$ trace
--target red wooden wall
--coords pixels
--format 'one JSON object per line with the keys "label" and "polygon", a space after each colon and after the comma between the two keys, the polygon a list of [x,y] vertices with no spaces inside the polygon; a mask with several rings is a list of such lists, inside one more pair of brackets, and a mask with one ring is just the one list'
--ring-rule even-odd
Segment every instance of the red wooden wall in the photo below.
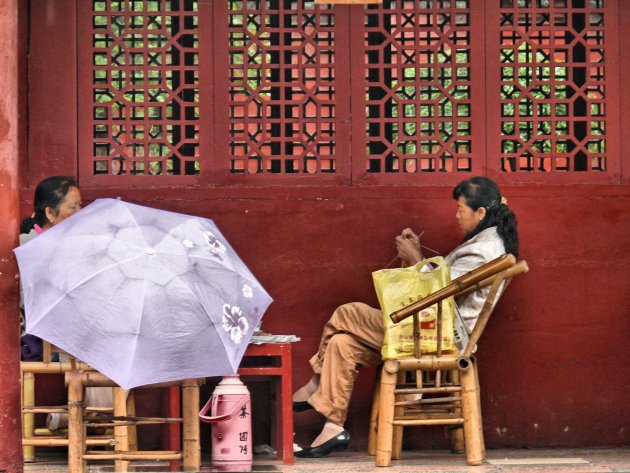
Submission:
{"label": "red wooden wall", "polygon": [[[474,173],[496,177],[519,219],[522,257],[528,260],[531,271],[518,279],[502,300],[479,349],[486,443],[489,447],[612,446],[630,444],[630,411],[623,408],[626,399],[625,379],[630,365],[626,350],[626,333],[630,332],[630,243],[624,218],[630,211],[628,159],[621,151],[630,145],[629,131],[621,125],[629,119],[629,102],[620,89],[630,79],[630,44],[619,32],[630,28],[630,5],[614,0],[598,1],[605,25],[594,19],[591,30],[605,35],[605,43],[591,49],[606,51],[603,62],[583,68],[594,75],[594,88],[603,87],[606,98],[594,98],[584,119],[559,114],[547,122],[566,122],[575,135],[578,121],[588,122],[586,134],[571,152],[556,146],[562,132],[557,130],[545,137],[555,148],[565,151],[535,154],[530,159],[505,145],[505,126],[527,127],[527,117],[511,118],[499,112],[506,102],[497,91],[510,79],[499,53],[509,38],[504,17],[542,13],[534,7],[520,12],[514,1],[476,2],[466,10],[467,19],[452,29],[462,33],[462,87],[470,87],[470,94],[451,101],[464,106],[456,120],[439,114],[431,120],[414,114],[396,121],[395,105],[379,96],[386,76],[409,57],[395,52],[408,47],[374,48],[373,56],[366,52],[365,38],[380,38],[385,13],[377,8],[390,7],[400,25],[424,19],[419,4],[435,5],[433,13],[439,16],[438,2],[390,2],[382,7],[333,6],[314,15],[300,2],[301,14],[321,28],[320,36],[307,23],[299,41],[312,44],[285,60],[290,73],[276,80],[280,95],[264,96],[260,82],[251,94],[269,105],[265,112],[239,94],[234,72],[237,46],[226,43],[239,25],[229,27],[226,2],[199,1],[198,55],[187,67],[198,76],[194,86],[200,97],[182,100],[182,107],[199,107],[195,136],[184,160],[198,161],[198,172],[148,175],[149,159],[126,154],[126,163],[141,162],[145,175],[112,173],[113,154],[104,156],[95,152],[93,85],[95,34],[90,2],[49,0],[31,2],[27,73],[28,99],[23,111],[29,117],[25,151],[21,154],[22,215],[30,214],[33,187],[46,175],[69,174],[79,176],[84,200],[121,195],[122,199],[212,218],[275,300],[264,318],[263,329],[275,333],[294,333],[303,339],[294,348],[296,386],[311,377],[307,360],[316,349],[322,325],[337,305],[354,300],[376,304],[370,274],[394,257],[393,238],[404,226],[423,232],[425,244],[445,254],[460,241],[450,194],[453,185]],[[460,151],[445,154],[452,142],[447,139],[424,154],[404,141],[402,130],[393,142],[384,122],[417,128],[425,123],[464,122]],[[366,372],[359,379],[347,426],[355,438],[354,448],[365,446],[374,372]],[[322,426],[317,414],[303,413],[296,439],[307,443]],[[282,108],[283,101],[298,100],[281,94],[288,91],[313,97],[314,110]],[[445,446],[446,435],[420,435],[411,441],[418,446]],[[373,112],[392,119],[382,120],[380,130],[367,137]],[[314,87],[334,87],[334,98],[311,95]],[[299,61],[315,52],[320,61],[311,68]],[[536,150],[534,140],[521,137],[521,147]],[[94,174],[95,161],[105,161],[104,174]],[[442,30],[441,45],[457,43]],[[268,46],[260,36],[251,41],[261,50]],[[373,76],[366,72],[366,61],[375,60]],[[418,77],[409,78],[413,88],[424,85]],[[605,121],[604,137],[592,131]],[[315,132],[317,146],[303,136]],[[582,149],[586,164],[575,164]],[[443,172],[425,172],[444,163]],[[292,129],[278,133],[277,122]],[[271,45],[263,56],[283,48]],[[544,76],[532,86],[549,84]],[[131,152],[118,141],[119,153]],[[539,116],[529,118],[530,122],[546,121]],[[335,69],[327,61],[334,55]]]}

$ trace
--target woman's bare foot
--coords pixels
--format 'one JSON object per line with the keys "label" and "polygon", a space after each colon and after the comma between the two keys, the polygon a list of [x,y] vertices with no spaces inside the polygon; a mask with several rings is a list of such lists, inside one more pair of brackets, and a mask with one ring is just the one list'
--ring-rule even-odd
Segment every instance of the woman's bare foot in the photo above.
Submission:
{"label": "woman's bare foot", "polygon": [[331,439],[335,437],[345,430],[344,429],[343,426],[327,421],[324,426],[323,430],[313,442],[312,441],[311,447],[315,447],[322,444]]}
{"label": "woman's bare foot", "polygon": [[307,384],[302,387],[295,392],[292,397],[292,402],[305,402],[316,392],[319,386],[320,375],[314,374]]}

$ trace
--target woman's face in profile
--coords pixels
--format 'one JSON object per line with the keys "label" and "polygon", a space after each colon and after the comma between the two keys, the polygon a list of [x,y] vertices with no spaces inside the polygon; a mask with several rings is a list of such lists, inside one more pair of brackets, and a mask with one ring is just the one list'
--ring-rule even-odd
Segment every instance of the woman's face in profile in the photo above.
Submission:
{"label": "woman's face in profile", "polygon": [[59,206],[58,214],[55,218],[54,223],[58,223],[63,220],[80,210],[82,204],[80,192],[79,188],[75,187],[71,187]]}
{"label": "woman's face in profile", "polygon": [[464,196],[460,196],[457,201],[457,208],[456,217],[458,224],[464,235],[466,235],[474,230],[477,226],[480,220],[479,211],[473,211],[467,204],[465,200]]}

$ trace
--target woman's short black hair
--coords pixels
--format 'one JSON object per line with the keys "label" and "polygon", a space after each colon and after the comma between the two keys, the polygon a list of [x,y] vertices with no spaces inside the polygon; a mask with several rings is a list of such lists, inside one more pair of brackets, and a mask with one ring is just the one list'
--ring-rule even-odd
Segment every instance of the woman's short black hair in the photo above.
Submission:
{"label": "woman's short black hair", "polygon": [[35,224],[43,226],[47,223],[46,208],[51,208],[57,213],[62,202],[72,187],[78,187],[77,183],[74,177],[66,176],[53,176],[45,179],[39,183],[35,190],[34,199],[34,213],[32,217],[27,217],[21,222],[20,229],[20,233],[29,233],[33,228]]}
{"label": "woman's short black hair", "polygon": [[469,207],[474,211],[482,207],[486,209],[486,214],[474,230],[465,236],[466,241],[486,229],[495,226],[499,235],[503,240],[506,252],[518,257],[519,245],[516,216],[508,207],[506,203],[502,203],[502,196],[498,186],[494,181],[488,178],[477,176],[462,182],[453,189],[453,197],[456,201],[462,196]]}

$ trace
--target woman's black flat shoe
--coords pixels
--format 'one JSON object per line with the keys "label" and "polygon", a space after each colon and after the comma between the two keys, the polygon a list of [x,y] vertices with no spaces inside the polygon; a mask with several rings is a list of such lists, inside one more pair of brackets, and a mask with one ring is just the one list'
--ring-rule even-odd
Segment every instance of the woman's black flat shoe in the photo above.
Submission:
{"label": "woman's black flat shoe", "polygon": [[308,410],[314,408],[306,401],[301,401],[295,402],[294,400],[293,405],[293,411],[296,412],[300,412]]}
{"label": "woman's black flat shoe", "polygon": [[344,448],[348,446],[350,442],[350,435],[348,431],[344,430],[341,433],[320,445],[313,447],[309,447],[295,453],[294,455],[299,458],[317,458],[326,456],[334,450],[338,448]]}

